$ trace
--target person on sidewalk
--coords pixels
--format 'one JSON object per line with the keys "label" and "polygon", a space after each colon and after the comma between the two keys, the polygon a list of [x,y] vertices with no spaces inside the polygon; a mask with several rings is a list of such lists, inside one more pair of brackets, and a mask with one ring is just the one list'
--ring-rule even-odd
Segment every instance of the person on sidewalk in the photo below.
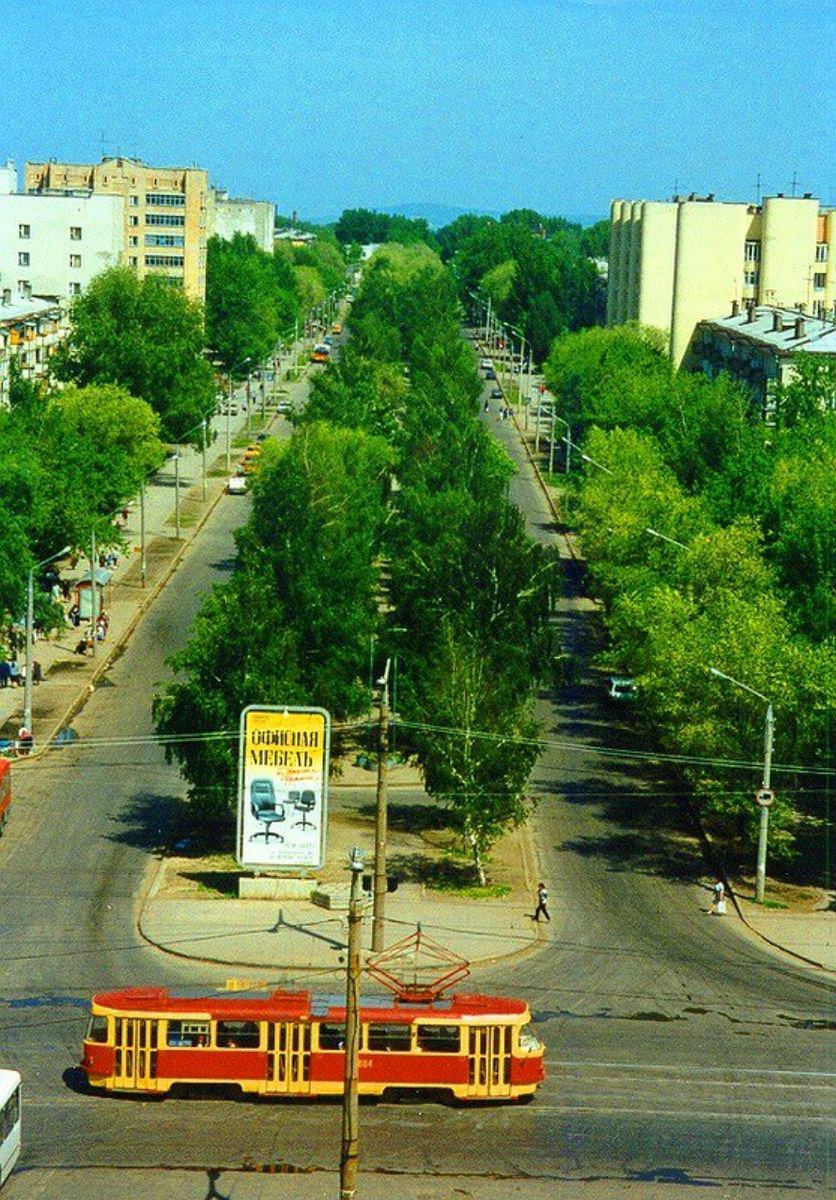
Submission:
{"label": "person on sidewalk", "polygon": [[34,739],[32,732],[28,730],[26,726],[21,726],[18,732],[17,745],[17,751],[19,756],[24,756],[30,753],[33,747]]}
{"label": "person on sidewalk", "polygon": [[724,915],[726,910],[725,891],[723,880],[718,878],[712,888],[712,904],[709,910],[710,915]]}
{"label": "person on sidewalk", "polygon": [[8,660],[4,657],[0,659],[0,688],[6,689],[8,687],[10,678],[10,665]]}
{"label": "person on sidewalk", "polygon": [[20,680],[20,675],[19,666],[15,658],[11,658],[8,660],[9,670],[9,676],[10,686],[15,687],[19,686]]}
{"label": "person on sidewalk", "polygon": [[537,894],[537,905],[532,918],[535,922],[539,922],[540,915],[542,914],[548,922],[550,918],[547,906],[548,898],[548,893],[545,885],[542,881],[538,883]]}

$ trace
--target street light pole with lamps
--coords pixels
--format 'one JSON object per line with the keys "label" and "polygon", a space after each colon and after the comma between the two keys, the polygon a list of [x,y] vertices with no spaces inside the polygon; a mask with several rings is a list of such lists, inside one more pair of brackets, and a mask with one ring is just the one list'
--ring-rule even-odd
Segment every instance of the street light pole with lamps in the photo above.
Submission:
{"label": "street light pole with lamps", "polygon": [[49,557],[34,564],[28,573],[27,590],[27,602],[25,635],[26,639],[25,654],[24,707],[23,725],[31,734],[32,728],[32,708],[33,664],[32,647],[34,620],[34,575],[36,571],[69,553],[71,547],[65,546],[60,551]]}
{"label": "street light pole with lamps", "polygon": [[344,1080],[340,1172],[340,1200],[351,1200],[355,1197],[358,1164],[359,1080],[360,1014],[360,940],[362,920],[361,881],[365,857],[362,849],[354,847],[350,854],[351,885],[349,905],[346,986],[346,1007],[344,1061]]}
{"label": "street light pole with lamps", "polygon": [[233,374],[235,370],[250,363],[252,357],[248,355],[245,359],[229,367],[229,389],[227,405],[226,422],[226,472],[228,476],[231,471],[231,412],[234,401],[234,385]]}
{"label": "street light pole with lamps", "polygon": [[711,674],[725,680],[755,696],[766,704],[764,747],[763,779],[762,786],[757,798],[760,809],[759,836],[758,843],[755,900],[761,904],[764,899],[765,889],[769,810],[773,798],[771,791],[771,767],[774,731],[773,705],[768,698],[748,685],[728,675],[714,667],[709,667]]}

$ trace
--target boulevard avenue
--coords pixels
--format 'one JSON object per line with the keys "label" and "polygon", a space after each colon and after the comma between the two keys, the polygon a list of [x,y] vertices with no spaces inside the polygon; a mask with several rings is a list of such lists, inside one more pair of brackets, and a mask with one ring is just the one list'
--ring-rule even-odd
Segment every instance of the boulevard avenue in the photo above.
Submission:
{"label": "boulevard avenue", "polygon": [[[535,1031],[546,1045],[547,1080],[529,1107],[454,1108],[428,1103],[362,1106],[360,1196],[421,1197],[454,1195],[453,1180],[473,1177],[472,1196],[696,1196],[830,1196],[835,1183],[836,1063],[832,976],[793,963],[707,915],[706,873],[697,838],[676,832],[667,818],[675,785],[651,765],[599,755],[600,747],[635,748],[629,724],[604,709],[589,661],[600,636],[595,608],[583,594],[583,570],[563,541],[525,457],[514,422],[483,416],[519,466],[511,497],[526,515],[532,537],[560,546],[564,557],[556,614],[564,645],[586,665],[578,682],[539,696],[545,740],[570,748],[544,750],[532,778],[540,802],[533,823],[539,867],[549,887],[552,919],[538,952],[477,970],[467,988],[524,996],[533,1010]],[[76,1070],[91,992],[130,985],[222,986],[230,971],[152,949],[137,934],[137,911],[183,783],[151,736],[150,701],[168,675],[165,660],[183,641],[203,594],[233,568],[235,527],[245,520],[246,504],[224,499],[215,509],[180,566],[74,724],[82,740],[20,774],[14,820],[0,846],[0,1042],[3,1062],[24,1074],[26,1119],[22,1171],[7,1185],[9,1199],[118,1195],[93,1167],[137,1171],[137,1196],[206,1196],[207,1171],[283,1163],[300,1170],[334,1171],[339,1154],[340,1110],[337,1104],[261,1104],[213,1099],[139,1103],[84,1094]],[[247,1192],[230,1172],[210,1195],[325,1196],[319,1176],[258,1177],[262,1188]],[[195,1168],[192,1191],[154,1191],[155,1168]],[[283,977],[271,982],[339,993],[343,981],[336,971],[325,979]],[[478,1191],[478,1181],[505,1181],[505,1191]],[[446,1190],[428,1191],[434,1176],[448,1178]]]}

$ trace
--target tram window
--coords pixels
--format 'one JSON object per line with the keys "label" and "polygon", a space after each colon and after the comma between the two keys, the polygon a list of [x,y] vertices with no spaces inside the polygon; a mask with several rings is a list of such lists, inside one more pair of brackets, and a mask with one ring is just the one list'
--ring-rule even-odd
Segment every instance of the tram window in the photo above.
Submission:
{"label": "tram window", "polygon": [[87,1040],[99,1043],[106,1043],[108,1039],[108,1017],[100,1015],[93,1015],[90,1019],[87,1034]]}
{"label": "tram window", "polygon": [[409,1052],[411,1048],[411,1029],[409,1025],[401,1024],[369,1024],[367,1038],[367,1050],[402,1052]]}
{"label": "tram window", "polygon": [[258,1022],[226,1020],[217,1022],[216,1043],[218,1047],[239,1048],[258,1048],[260,1041],[260,1029]]}
{"label": "tram window", "polygon": [[169,1020],[167,1034],[167,1046],[174,1048],[196,1048],[208,1046],[210,1029],[207,1021]]}
{"label": "tram window", "polygon": [[445,1053],[458,1053],[460,1049],[460,1030],[458,1026],[427,1025],[417,1025],[418,1049],[426,1052]]}
{"label": "tram window", "polygon": [[346,1033],[344,1023],[339,1024],[322,1022],[319,1026],[319,1046],[320,1050],[344,1050]]}

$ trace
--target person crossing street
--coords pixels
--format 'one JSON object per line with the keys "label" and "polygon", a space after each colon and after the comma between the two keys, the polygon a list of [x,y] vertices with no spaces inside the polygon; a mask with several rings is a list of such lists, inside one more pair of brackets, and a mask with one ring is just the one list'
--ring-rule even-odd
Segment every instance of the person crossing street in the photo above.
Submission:
{"label": "person crossing street", "polygon": [[538,885],[537,892],[537,905],[532,918],[535,922],[539,922],[541,913],[547,921],[550,921],[550,915],[547,908],[548,894],[545,884],[541,881]]}

